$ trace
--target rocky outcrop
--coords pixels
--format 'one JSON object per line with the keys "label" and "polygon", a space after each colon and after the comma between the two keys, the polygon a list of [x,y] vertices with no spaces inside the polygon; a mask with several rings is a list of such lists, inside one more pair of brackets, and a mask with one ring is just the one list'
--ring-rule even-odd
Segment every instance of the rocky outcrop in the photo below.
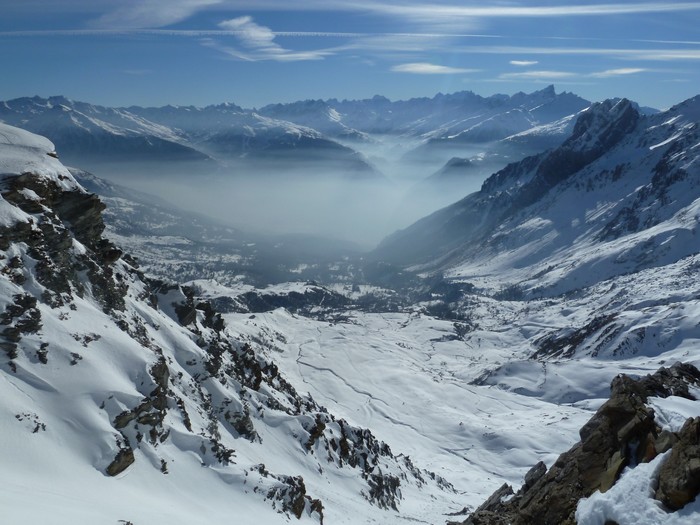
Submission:
{"label": "rocky outcrop", "polygon": [[106,469],[106,473],[110,476],[116,476],[126,470],[135,460],[133,451],[130,447],[126,447],[119,450],[115,458]]}
{"label": "rocky outcrop", "polygon": [[[102,304],[105,311],[123,310],[125,289],[116,279],[111,265],[123,254],[113,243],[101,236],[105,226],[101,216],[104,206],[97,196],[77,189],[68,191],[53,180],[27,172],[16,176],[4,176],[1,197],[20,210],[33,216],[32,223],[17,222],[1,231],[0,249],[6,249],[10,242],[23,242],[28,245],[27,254],[37,262],[34,271],[37,279],[44,288],[42,301],[55,307],[70,303],[74,293],[81,297],[86,291],[85,282],[79,275],[85,271],[90,275],[92,293]],[[20,280],[27,277],[22,258],[15,260],[15,272]],[[88,251],[82,252],[74,247],[74,240],[80,242]]]}
{"label": "rocky outcrop", "polygon": [[559,457],[548,472],[541,462],[527,473],[523,487],[516,494],[507,484],[502,487],[461,524],[468,525],[526,525],[535,523],[543,525],[574,525],[577,502],[597,491],[605,492],[614,485],[624,467],[648,461],[671,448],[671,456],[662,467],[656,497],[672,510],[678,509],[694,499],[700,491],[700,418],[689,419],[678,435],[661,430],[654,420],[654,411],[645,404],[649,397],[677,396],[695,400],[688,387],[700,385],[700,371],[692,365],[678,363],[669,368],[663,368],[651,375],[637,380],[621,374],[612,381],[610,398],[580,431],[581,441]]}
{"label": "rocky outcrop", "polygon": [[677,510],[694,500],[700,492],[700,417],[687,420],[677,437],[678,441],[673,445],[671,456],[663,465],[659,474],[659,485],[655,497],[670,509]]}
{"label": "rocky outcrop", "polygon": [[278,308],[284,308],[293,313],[309,314],[316,308],[338,308],[348,304],[349,300],[342,295],[317,285],[309,284],[302,292],[292,291],[283,294],[267,293],[256,291],[245,292],[235,298],[242,306],[235,311],[257,313],[271,311]]}

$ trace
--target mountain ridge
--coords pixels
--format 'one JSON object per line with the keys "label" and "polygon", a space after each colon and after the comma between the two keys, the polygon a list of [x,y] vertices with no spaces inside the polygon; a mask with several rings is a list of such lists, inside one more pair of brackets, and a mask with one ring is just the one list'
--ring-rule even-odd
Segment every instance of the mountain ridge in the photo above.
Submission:
{"label": "mountain ridge", "polygon": [[[558,210],[554,190],[565,192],[567,202],[574,201],[587,193],[600,194],[603,202],[627,202],[630,190],[640,199],[649,199],[684,179],[689,186],[687,196],[695,195],[693,178],[687,175],[682,159],[687,157],[688,166],[695,166],[692,143],[697,133],[693,124],[697,103],[692,100],[657,115],[643,117],[628,100],[599,102],[580,116],[571,135],[560,147],[510,165],[486,179],[481,190],[389,237],[377,249],[377,257],[392,257],[392,249],[397,249],[396,256],[410,264],[429,264],[428,268],[446,268],[470,257],[468,244],[472,244],[493,254],[511,222],[516,229],[519,221],[535,220],[548,224],[553,236],[563,242],[574,241],[564,224],[565,212],[538,220],[536,215],[550,208]],[[617,218],[611,217],[596,226],[603,238],[627,217],[628,227],[639,214],[633,207],[618,205]],[[634,177],[638,177],[639,184],[649,184],[652,189],[643,191],[634,188]],[[619,194],[602,197],[606,183]],[[681,198],[674,209],[690,204],[686,198]],[[587,223],[571,219],[576,228],[582,228]],[[595,199],[591,195],[586,197],[589,206],[595,206]],[[673,122],[686,122],[679,130],[675,128]],[[513,245],[524,244],[513,237]]]}

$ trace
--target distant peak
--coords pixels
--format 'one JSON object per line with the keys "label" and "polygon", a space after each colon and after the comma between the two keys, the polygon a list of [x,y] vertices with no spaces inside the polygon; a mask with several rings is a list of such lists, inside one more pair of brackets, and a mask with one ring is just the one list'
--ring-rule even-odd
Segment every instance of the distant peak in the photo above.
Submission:
{"label": "distant peak", "polygon": [[48,103],[49,103],[53,105],[72,105],[73,103],[72,101],[64,96],[60,95],[56,95],[58,96],[52,96],[47,99]]}
{"label": "distant peak", "polygon": [[374,95],[371,100],[374,102],[382,102],[389,103],[390,101],[387,97],[380,95]]}
{"label": "distant peak", "polygon": [[532,94],[539,94],[553,97],[557,95],[556,94],[555,88],[553,84],[551,84],[541,90],[537,91],[536,91]]}

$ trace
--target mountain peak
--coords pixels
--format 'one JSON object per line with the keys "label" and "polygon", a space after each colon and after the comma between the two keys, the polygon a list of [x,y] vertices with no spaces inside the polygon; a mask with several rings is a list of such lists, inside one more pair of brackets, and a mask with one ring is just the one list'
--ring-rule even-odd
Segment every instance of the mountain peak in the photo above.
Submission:
{"label": "mountain peak", "polygon": [[538,90],[532,93],[532,95],[543,95],[548,97],[552,97],[556,96],[556,93],[555,88],[553,84],[551,84],[546,87],[540,90]]}
{"label": "mountain peak", "polygon": [[602,102],[595,103],[582,113],[575,124],[573,134],[563,145],[572,145],[575,141],[579,141],[585,135],[590,138],[594,135],[599,135],[605,144],[611,145],[615,139],[632,129],[641,116],[633,103],[627,99],[609,99]]}

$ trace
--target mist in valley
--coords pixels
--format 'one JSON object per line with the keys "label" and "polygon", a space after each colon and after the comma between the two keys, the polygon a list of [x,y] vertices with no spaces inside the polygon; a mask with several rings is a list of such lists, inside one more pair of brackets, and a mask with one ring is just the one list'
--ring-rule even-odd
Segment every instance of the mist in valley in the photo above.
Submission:
{"label": "mist in valley", "polygon": [[422,140],[411,137],[383,135],[370,137],[365,141],[350,141],[343,144],[354,149],[365,167],[322,157],[322,153],[296,151],[286,156],[278,152],[268,157],[260,156],[255,158],[221,157],[212,162],[88,163],[88,170],[115,183],[155,196],[187,211],[201,214],[252,235],[276,236],[294,235],[309,236],[336,249],[339,241],[346,243],[348,250],[362,252],[371,250],[386,236],[478,189],[493,167],[489,165],[486,169],[459,170],[447,176],[439,176],[447,162],[455,156],[479,156],[485,148],[478,147],[421,149]]}

